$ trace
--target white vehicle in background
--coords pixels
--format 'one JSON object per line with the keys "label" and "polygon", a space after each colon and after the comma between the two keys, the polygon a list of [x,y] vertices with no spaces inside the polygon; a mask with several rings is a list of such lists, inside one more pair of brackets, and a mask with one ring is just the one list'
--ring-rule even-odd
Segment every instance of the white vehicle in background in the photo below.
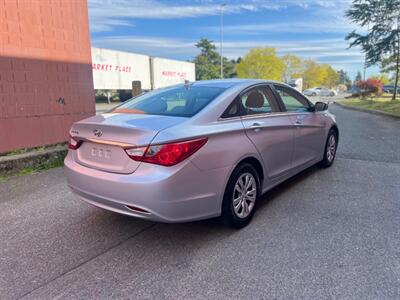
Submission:
{"label": "white vehicle in background", "polygon": [[337,93],[337,92],[333,90],[323,87],[317,87],[313,88],[304,90],[303,94],[307,96],[327,96],[332,97],[338,94]]}

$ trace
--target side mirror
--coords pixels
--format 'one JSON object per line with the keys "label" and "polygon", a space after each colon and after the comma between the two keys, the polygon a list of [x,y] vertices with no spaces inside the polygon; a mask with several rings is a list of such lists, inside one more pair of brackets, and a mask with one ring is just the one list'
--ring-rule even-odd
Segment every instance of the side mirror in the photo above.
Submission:
{"label": "side mirror", "polygon": [[328,108],[328,104],[323,102],[316,102],[314,106],[315,111],[326,111]]}

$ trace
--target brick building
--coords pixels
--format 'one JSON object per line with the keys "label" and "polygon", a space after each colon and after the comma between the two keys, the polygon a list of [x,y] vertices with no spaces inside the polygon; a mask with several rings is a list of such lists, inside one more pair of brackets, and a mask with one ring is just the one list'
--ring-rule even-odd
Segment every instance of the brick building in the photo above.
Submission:
{"label": "brick building", "polygon": [[86,0],[67,1],[63,0],[0,0],[0,153],[28,147],[33,147],[57,143],[67,140],[69,128],[73,122],[94,114],[95,110],[91,61],[91,55],[87,4]]}

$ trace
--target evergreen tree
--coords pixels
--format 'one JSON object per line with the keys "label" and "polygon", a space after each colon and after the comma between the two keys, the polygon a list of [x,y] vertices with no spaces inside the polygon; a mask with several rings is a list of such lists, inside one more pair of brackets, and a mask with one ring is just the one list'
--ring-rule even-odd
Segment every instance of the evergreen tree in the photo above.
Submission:
{"label": "evergreen tree", "polygon": [[215,79],[220,77],[219,62],[219,54],[217,53],[215,45],[207,39],[201,39],[195,46],[200,49],[200,54],[196,56],[193,61],[196,67],[196,80],[200,80]]}
{"label": "evergreen tree", "polygon": [[[201,39],[195,46],[200,49],[200,54],[196,56],[193,61],[196,66],[196,80],[200,80],[215,79],[220,78],[220,55],[217,51],[216,46],[212,43],[214,42],[207,39]],[[236,76],[236,64],[235,60],[229,60],[225,57],[223,57],[224,78],[231,78]]]}
{"label": "evergreen tree", "polygon": [[362,79],[362,75],[360,71],[358,71],[356,77],[355,76],[355,81],[361,81]]}
{"label": "evergreen tree", "polygon": [[366,66],[371,66],[382,62],[388,59],[394,69],[395,75],[395,87],[392,100],[396,100],[396,92],[399,79],[400,57],[400,0],[353,0],[351,8],[346,12],[346,16],[354,23],[364,28],[368,28],[367,34],[361,34],[354,31],[347,35],[346,40],[350,41],[350,47],[356,46],[360,46],[366,55]]}
{"label": "evergreen tree", "polygon": [[343,84],[347,86],[347,88],[350,88],[351,86],[351,81],[349,76],[347,72],[341,69],[341,70],[338,71],[339,81],[340,84]]}

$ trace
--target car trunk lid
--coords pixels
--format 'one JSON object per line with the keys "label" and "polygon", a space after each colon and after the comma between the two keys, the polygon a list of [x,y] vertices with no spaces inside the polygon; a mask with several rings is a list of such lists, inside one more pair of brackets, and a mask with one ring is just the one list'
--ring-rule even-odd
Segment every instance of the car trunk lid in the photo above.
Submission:
{"label": "car trunk lid", "polygon": [[70,132],[74,139],[81,140],[82,144],[78,149],[73,151],[73,156],[76,162],[88,167],[108,172],[127,174],[132,173],[136,170],[140,163],[129,158],[124,149],[139,146],[148,146],[158,132],[169,127],[185,121],[187,118],[154,115],[134,114],[107,113],[107,114],[98,115],[81,121],[74,124]]}

